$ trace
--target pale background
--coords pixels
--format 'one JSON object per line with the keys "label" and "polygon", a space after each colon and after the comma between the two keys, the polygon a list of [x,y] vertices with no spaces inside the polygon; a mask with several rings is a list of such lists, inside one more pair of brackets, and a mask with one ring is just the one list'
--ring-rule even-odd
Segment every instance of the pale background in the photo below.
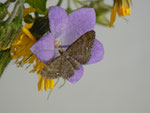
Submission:
{"label": "pale background", "polygon": [[[85,66],[85,70],[84,75],[78,83],[74,85],[68,82],[66,84],[62,89],[55,88],[49,100],[46,99],[49,92],[43,92],[45,91],[38,92],[37,87],[38,77],[34,74],[29,74],[28,71],[30,70],[24,70],[24,68],[18,68],[12,63],[8,66],[2,77],[0,81],[0,113],[150,113],[150,36],[149,32],[150,20],[150,13],[149,15],[150,7],[149,8],[150,0],[133,0],[132,15],[127,17],[128,23],[122,19],[117,18],[114,29],[107,28],[96,25],[95,30],[97,34],[97,38],[103,43],[105,50],[105,54],[104,58],[101,62],[91,65]],[[56,0],[51,0],[54,5]],[[111,4],[111,0],[105,0]],[[64,2],[64,6],[66,5]]]}

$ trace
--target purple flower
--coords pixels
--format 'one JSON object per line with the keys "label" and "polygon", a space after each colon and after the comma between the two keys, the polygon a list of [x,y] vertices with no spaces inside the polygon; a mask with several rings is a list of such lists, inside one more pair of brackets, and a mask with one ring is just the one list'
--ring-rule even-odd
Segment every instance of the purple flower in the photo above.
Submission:
{"label": "purple flower", "polygon": [[[44,36],[40,39],[33,45],[31,49],[33,53],[37,56],[38,59],[45,63],[46,63],[51,60],[57,56],[59,56],[58,49],[67,45],[70,45],[82,35],[87,32],[94,29],[96,18],[95,13],[93,8],[82,8],[73,12],[69,15],[67,15],[67,13],[63,8],[55,6],[49,8],[49,18],[50,28],[51,32]],[[103,45],[99,41],[95,39],[94,45],[92,49],[92,55],[90,61],[86,64],[90,64],[95,63],[103,59],[104,51]],[[72,83],[76,83],[82,77],[84,70],[82,64],[80,67],[80,70],[75,70],[75,74],[67,80],[70,81]],[[55,44],[56,40],[59,40],[61,44],[62,45],[57,48],[55,46]]]}

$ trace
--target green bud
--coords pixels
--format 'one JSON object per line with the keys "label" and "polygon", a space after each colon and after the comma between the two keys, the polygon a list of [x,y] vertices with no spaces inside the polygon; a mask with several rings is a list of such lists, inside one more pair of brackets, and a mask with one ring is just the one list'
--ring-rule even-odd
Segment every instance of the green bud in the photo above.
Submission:
{"label": "green bud", "polygon": [[97,23],[102,25],[107,26],[111,23],[110,22],[107,18],[108,17],[106,17],[102,15],[103,16],[100,16],[96,17],[96,21]]}
{"label": "green bud", "polygon": [[18,34],[21,29],[22,25],[23,12],[23,8],[24,0],[18,0],[18,2],[16,2],[16,4],[12,13],[10,17],[5,21],[0,23],[0,50],[5,50],[9,48],[10,48],[14,40]]}
{"label": "green bud", "polygon": [[9,63],[11,59],[10,52],[10,50],[6,50],[4,51],[0,51],[0,78],[2,74],[6,67]]}
{"label": "green bud", "polygon": [[0,26],[0,43],[1,49],[5,50],[6,49],[10,48],[11,45],[21,29],[22,24],[20,23],[22,23],[22,19],[18,18],[15,18],[9,25],[7,22],[3,23],[3,26]]}
{"label": "green bud", "polygon": [[0,3],[0,20],[2,20],[8,13],[8,9],[7,11],[8,5],[6,4]]}

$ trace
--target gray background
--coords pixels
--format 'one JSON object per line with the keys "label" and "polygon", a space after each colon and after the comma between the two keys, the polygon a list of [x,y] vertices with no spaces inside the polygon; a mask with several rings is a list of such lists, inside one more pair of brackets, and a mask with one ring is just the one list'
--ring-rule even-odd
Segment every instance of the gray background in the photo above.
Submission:
{"label": "gray background", "polygon": [[[2,77],[0,81],[0,113],[150,113],[150,43],[149,27],[150,25],[150,14],[149,16],[150,6],[149,8],[150,0],[133,0],[132,15],[128,17],[127,16],[128,22],[126,22],[122,19],[117,18],[115,25],[115,28],[111,29],[97,25],[96,24],[95,30],[97,34],[97,38],[103,43],[105,50],[105,54],[104,58],[101,62],[91,65],[85,66],[85,70],[84,75],[78,83],[74,85],[68,82],[66,84],[62,89],[55,88],[49,100],[47,101],[47,96],[48,92],[42,91],[38,92],[37,88],[38,76],[35,74],[29,74],[28,71],[30,70],[24,70],[24,68],[18,68],[12,63],[8,66]],[[51,0],[54,5],[56,0]],[[111,0],[106,1],[112,4]],[[66,5],[64,2],[64,6]]]}

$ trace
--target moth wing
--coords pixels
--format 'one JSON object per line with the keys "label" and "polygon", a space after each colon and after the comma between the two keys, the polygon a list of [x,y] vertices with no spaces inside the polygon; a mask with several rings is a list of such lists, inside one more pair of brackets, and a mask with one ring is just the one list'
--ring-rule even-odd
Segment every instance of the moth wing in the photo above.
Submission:
{"label": "moth wing", "polygon": [[59,77],[62,77],[66,79],[70,77],[74,74],[74,70],[71,63],[67,60],[65,58],[62,54],[61,56],[57,57],[51,61],[48,62],[46,66],[45,66],[41,72],[41,76],[45,78],[51,79],[55,79]]}
{"label": "moth wing", "polygon": [[61,67],[62,73],[62,75],[61,76],[66,79],[69,78],[74,75],[74,68],[72,64],[69,60],[66,59],[63,63]]}
{"label": "moth wing", "polygon": [[41,76],[45,78],[52,79],[59,78],[57,77],[61,76],[61,65],[63,61],[64,63],[64,61],[63,57],[59,56],[60,57],[57,57],[51,61],[48,62],[41,72]]}
{"label": "moth wing", "polygon": [[86,64],[90,59],[91,55],[91,51],[95,38],[95,31],[93,30],[91,31],[90,31],[81,36],[80,38],[70,45],[66,51],[66,55],[67,54],[71,57],[72,57],[77,60],[80,64]]}

